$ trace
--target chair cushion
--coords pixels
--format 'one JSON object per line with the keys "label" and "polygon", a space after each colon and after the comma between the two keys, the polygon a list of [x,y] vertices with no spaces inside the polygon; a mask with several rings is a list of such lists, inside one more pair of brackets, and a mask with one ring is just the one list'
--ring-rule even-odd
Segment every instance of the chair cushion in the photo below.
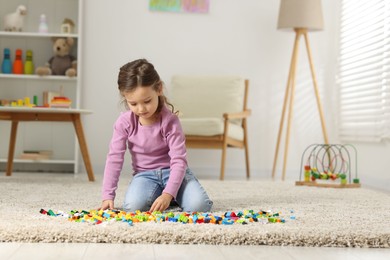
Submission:
{"label": "chair cushion", "polygon": [[[183,130],[186,135],[193,135],[208,136],[219,135],[223,134],[224,126],[224,122],[222,118],[187,118],[179,117],[180,119]],[[243,129],[241,126],[231,123],[229,123],[228,128],[228,136],[235,139],[242,141],[244,136]]]}
{"label": "chair cushion", "polygon": [[[235,113],[243,111],[245,88],[245,80],[239,76],[198,76],[176,75],[172,77],[171,86],[171,92],[172,94],[170,98],[176,109],[181,113],[179,117],[185,134],[190,135],[210,136],[223,134],[224,126],[223,113]],[[244,132],[241,125],[242,120],[238,119],[229,121],[228,137],[243,141]]]}
{"label": "chair cushion", "polygon": [[[172,77],[171,88],[171,99],[175,107],[179,111],[183,118],[222,118],[223,113],[234,113],[243,111],[243,106],[245,90],[245,81],[242,77],[236,76],[193,76],[177,75]],[[237,125],[241,123],[241,120],[236,120]]]}

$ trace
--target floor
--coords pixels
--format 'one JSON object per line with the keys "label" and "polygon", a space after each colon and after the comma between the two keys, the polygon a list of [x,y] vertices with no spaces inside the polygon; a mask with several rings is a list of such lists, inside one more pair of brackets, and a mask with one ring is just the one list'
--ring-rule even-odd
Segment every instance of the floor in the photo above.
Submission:
{"label": "floor", "polygon": [[330,259],[335,260],[340,259],[347,260],[386,260],[390,259],[390,249],[347,248],[330,248],[296,247],[262,246],[231,246],[209,245],[170,245],[148,244],[98,244],[94,243],[86,244],[50,243],[52,244],[38,243],[0,243],[0,259],[5,260],[11,260],[26,259],[33,260],[37,259],[41,260],[50,259],[70,259],[74,260],[83,259],[124,259],[140,259],[144,260],[155,259],[167,259],[171,260],[178,259],[211,259],[215,260],[222,259],[243,259],[247,260],[256,259],[293,260],[297,259],[302,260],[309,259],[324,260]]}

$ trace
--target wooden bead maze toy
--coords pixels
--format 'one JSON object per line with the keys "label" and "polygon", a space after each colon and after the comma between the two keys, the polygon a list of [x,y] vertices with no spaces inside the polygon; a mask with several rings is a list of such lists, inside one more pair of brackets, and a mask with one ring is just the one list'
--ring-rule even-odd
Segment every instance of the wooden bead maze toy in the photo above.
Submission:
{"label": "wooden bead maze toy", "polygon": [[[302,155],[299,181],[295,181],[297,186],[311,186],[322,187],[345,188],[356,188],[361,186],[360,182],[357,176],[357,152],[355,147],[349,144],[344,145],[336,144],[313,144],[306,148]],[[352,161],[356,162],[352,168]],[[352,172],[354,172],[354,177],[352,180]],[[351,156],[351,150],[353,150],[352,157]]]}

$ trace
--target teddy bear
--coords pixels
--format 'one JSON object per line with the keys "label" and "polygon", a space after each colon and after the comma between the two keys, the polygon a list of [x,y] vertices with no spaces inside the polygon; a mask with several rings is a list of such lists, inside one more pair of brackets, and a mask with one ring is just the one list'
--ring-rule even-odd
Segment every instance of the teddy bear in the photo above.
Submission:
{"label": "teddy bear", "polygon": [[77,74],[77,61],[74,56],[70,55],[71,49],[74,44],[73,38],[69,37],[67,38],[52,38],[53,42],[53,49],[54,55],[50,59],[45,65],[46,66],[41,66],[36,68],[36,74],[41,76],[52,75],[65,75],[69,77],[75,77]]}

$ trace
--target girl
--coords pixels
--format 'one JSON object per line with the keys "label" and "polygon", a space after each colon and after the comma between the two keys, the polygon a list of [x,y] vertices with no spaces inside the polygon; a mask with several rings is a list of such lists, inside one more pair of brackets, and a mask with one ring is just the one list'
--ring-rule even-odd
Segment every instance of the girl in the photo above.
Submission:
{"label": "girl", "polygon": [[153,65],[143,58],[128,63],[121,67],[118,76],[118,88],[128,111],[121,114],[114,125],[114,131],[110,144],[104,172],[101,209],[114,208],[114,200],[127,146],[131,154],[133,171],[133,177],[126,192],[123,208],[126,211],[163,211],[167,209],[173,199],[184,211],[197,211],[206,212],[210,210],[213,203],[205,191],[191,171],[187,166],[185,139],[178,117],[173,113],[174,109],[163,94],[163,84]]}

